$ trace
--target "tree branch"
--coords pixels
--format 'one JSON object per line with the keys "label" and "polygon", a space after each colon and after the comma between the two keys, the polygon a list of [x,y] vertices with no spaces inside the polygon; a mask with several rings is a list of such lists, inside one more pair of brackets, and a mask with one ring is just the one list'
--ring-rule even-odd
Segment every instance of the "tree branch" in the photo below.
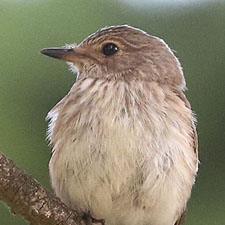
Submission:
{"label": "tree branch", "polygon": [[56,197],[47,191],[36,181],[32,177],[28,175],[21,169],[16,167],[12,160],[9,159],[0,152],[0,199],[7,203],[10,207],[13,213],[22,215],[33,225],[83,225],[85,224],[78,212],[74,211],[70,209]]}

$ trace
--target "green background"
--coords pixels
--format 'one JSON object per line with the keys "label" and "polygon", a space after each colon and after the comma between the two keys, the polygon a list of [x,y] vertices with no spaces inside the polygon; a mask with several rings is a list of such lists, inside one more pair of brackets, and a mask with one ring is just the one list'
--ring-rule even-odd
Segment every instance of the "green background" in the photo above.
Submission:
{"label": "green background", "polygon": [[[0,0],[0,150],[13,160],[18,166],[23,168],[43,185],[50,189],[48,170],[48,164],[50,152],[45,139],[46,124],[45,117],[47,113],[69,90],[75,79],[74,75],[68,71],[65,63],[42,56],[39,52],[43,47],[61,46],[67,43],[79,42],[89,34],[104,26],[127,23],[138,27],[152,34],[163,38],[176,53],[183,66],[189,91],[186,93],[198,118],[199,146],[201,164],[196,184],[194,187],[185,224],[194,225],[220,225],[225,224],[225,75],[225,1],[213,1],[163,0],[146,4],[142,0],[136,1],[137,5],[122,1],[78,0]],[[27,224],[21,217],[11,215],[7,207],[0,201],[0,225],[18,225]]]}

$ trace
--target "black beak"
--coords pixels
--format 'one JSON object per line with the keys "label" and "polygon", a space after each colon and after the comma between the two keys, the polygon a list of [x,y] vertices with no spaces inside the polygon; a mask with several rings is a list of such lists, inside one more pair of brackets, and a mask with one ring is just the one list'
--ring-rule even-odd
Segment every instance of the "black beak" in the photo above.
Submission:
{"label": "black beak", "polygon": [[40,52],[43,54],[48,56],[51,57],[64,60],[70,61],[73,57],[74,55],[75,57],[75,52],[73,48],[45,48],[47,49],[42,49]]}

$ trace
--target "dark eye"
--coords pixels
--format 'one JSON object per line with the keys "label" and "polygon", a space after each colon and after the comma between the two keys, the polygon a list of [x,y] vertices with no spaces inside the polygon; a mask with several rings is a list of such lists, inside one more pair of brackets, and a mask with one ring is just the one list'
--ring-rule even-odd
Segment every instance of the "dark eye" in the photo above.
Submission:
{"label": "dark eye", "polygon": [[104,54],[104,55],[109,56],[113,55],[114,54],[119,50],[118,46],[113,43],[108,43],[104,45],[102,49],[102,50]]}

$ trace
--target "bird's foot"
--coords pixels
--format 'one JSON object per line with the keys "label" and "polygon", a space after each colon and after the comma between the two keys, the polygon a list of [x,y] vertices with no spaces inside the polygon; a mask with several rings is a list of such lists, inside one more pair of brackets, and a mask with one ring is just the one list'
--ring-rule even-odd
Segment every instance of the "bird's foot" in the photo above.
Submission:
{"label": "bird's foot", "polygon": [[103,219],[98,219],[91,217],[92,223],[95,223],[93,224],[98,223],[102,225],[105,225],[105,220]]}
{"label": "bird's foot", "polygon": [[103,219],[97,219],[92,217],[90,211],[86,212],[84,212],[82,216],[83,220],[85,221],[86,225],[92,225],[98,223],[102,225],[105,225],[105,220]]}

